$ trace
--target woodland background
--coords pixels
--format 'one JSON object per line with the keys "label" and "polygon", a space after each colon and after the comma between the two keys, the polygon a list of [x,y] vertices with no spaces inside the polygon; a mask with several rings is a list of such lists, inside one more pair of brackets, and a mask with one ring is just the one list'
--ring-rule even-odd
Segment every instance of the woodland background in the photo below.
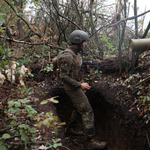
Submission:
{"label": "woodland background", "polygon": [[[42,63],[39,73],[43,71],[50,72],[52,71],[52,67],[51,60],[61,51],[67,48],[69,43],[68,39],[71,32],[76,29],[83,30],[88,33],[90,40],[82,56],[84,61],[89,60],[95,62],[101,62],[109,58],[115,57],[118,59],[119,71],[120,75],[125,74],[126,77],[131,74],[133,71],[132,65],[137,66],[138,62],[137,61],[139,57],[143,57],[148,53],[146,52],[142,53],[129,51],[129,41],[132,39],[136,39],[149,38],[150,34],[149,35],[150,22],[144,30],[143,24],[146,14],[150,12],[150,10],[144,12],[138,15],[137,0],[134,0],[134,6],[131,8],[134,9],[134,15],[129,18],[130,4],[128,0],[117,0],[112,4],[105,4],[106,0],[30,0],[0,0],[0,21],[1,25],[0,30],[0,68],[1,74],[5,75],[5,77],[0,77],[8,80],[8,74],[5,70],[10,69],[10,88],[7,96],[4,101],[1,101],[2,106],[1,111],[2,122],[1,129],[5,123],[7,130],[12,128],[15,130],[5,133],[6,129],[2,129],[1,133],[2,133],[0,149],[5,150],[7,139],[21,138],[25,145],[26,150],[28,141],[35,142],[34,134],[36,133],[36,129],[26,121],[21,123],[15,120],[14,116],[10,118],[9,114],[18,115],[18,117],[22,117],[22,112],[20,112],[20,107],[24,104],[28,103],[26,97],[31,89],[27,88],[23,80],[26,77],[33,81],[34,77],[32,70],[27,67],[38,62]],[[42,124],[48,127],[53,126],[56,134],[57,132],[57,127],[64,124],[56,123],[58,118],[56,116],[52,117],[51,112],[43,116],[35,117],[38,126],[42,127]],[[17,88],[20,92],[20,99],[11,99],[10,97],[14,84],[18,84]],[[36,112],[29,104],[23,112],[23,113],[27,114],[27,118],[35,116]],[[10,25],[15,25],[16,36],[12,36],[10,32]],[[53,144],[49,145],[54,148],[60,146],[59,140],[53,141]],[[56,99],[52,98],[44,101],[40,104],[45,104],[51,101],[52,102],[57,103]],[[23,65],[26,67],[23,73],[20,71]],[[13,143],[6,148],[12,148]],[[6,125],[8,120],[11,126]],[[0,84],[3,85],[4,81],[3,79]],[[125,56],[126,62],[122,61]],[[48,62],[46,67],[44,62]],[[137,58],[135,59],[133,63],[133,57]],[[15,78],[13,81],[13,74]]]}

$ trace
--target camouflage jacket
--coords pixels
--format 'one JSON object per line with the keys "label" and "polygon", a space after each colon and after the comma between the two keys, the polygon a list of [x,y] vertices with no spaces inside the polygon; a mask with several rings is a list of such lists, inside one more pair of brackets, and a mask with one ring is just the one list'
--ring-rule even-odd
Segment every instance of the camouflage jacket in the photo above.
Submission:
{"label": "camouflage jacket", "polygon": [[[60,78],[62,82],[63,80],[64,85],[66,90],[73,90],[81,87],[81,82],[80,82],[82,79],[82,72],[81,74],[80,69],[82,64],[82,60],[81,55],[76,51],[78,50],[72,47],[68,48],[70,49],[64,51],[61,55],[60,54],[58,58],[59,62],[58,64],[60,73]],[[72,50],[71,51],[71,52],[68,51]]]}

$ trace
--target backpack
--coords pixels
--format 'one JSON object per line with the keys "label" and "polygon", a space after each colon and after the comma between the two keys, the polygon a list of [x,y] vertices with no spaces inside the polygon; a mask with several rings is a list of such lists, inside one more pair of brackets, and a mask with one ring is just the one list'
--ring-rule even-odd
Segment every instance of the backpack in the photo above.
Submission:
{"label": "backpack", "polygon": [[59,69],[59,58],[60,60],[63,56],[63,54],[68,53],[70,53],[73,57],[74,58],[75,57],[75,53],[70,49],[66,49],[65,51],[61,52],[55,57],[52,59],[53,69],[53,74],[58,78],[56,79],[60,80],[59,72],[60,74]]}

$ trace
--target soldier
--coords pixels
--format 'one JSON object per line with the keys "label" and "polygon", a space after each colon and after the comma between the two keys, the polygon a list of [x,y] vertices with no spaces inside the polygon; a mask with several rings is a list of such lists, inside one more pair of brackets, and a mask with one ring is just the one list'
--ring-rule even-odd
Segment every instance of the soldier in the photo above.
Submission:
{"label": "soldier", "polygon": [[70,133],[74,135],[83,135],[83,132],[79,131],[75,131],[75,128],[81,117],[84,127],[84,133],[87,137],[87,141],[91,148],[95,148],[102,149],[108,144],[105,142],[96,142],[93,138],[95,134],[94,119],[94,114],[91,106],[84,92],[84,90],[88,90],[92,87],[87,83],[80,83],[81,79],[80,68],[82,64],[82,59],[79,53],[81,51],[83,51],[87,43],[85,42],[89,40],[88,34],[85,32],[81,30],[76,30],[72,32],[70,36],[70,40],[71,46],[66,50],[60,54],[58,56],[58,66],[60,74],[59,76],[60,76],[61,81],[63,81],[65,90],[68,96],[69,96],[73,103],[74,107],[74,109],[71,116],[68,129],[69,133]]}
{"label": "soldier", "polygon": [[16,36],[16,31],[14,29],[15,25],[10,25],[10,32],[12,36]]}

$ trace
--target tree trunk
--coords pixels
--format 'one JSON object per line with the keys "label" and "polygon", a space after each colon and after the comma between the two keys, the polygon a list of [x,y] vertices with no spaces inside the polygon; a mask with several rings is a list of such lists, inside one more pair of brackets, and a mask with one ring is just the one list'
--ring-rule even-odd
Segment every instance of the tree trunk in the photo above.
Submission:
{"label": "tree trunk", "polygon": [[[135,19],[135,37],[137,40],[138,36],[138,22],[136,17]],[[134,16],[137,16],[137,0],[134,0]],[[135,59],[135,64],[134,64],[136,68],[138,65],[139,54],[136,60]],[[132,55],[136,55],[134,57],[137,55],[137,51],[136,53],[134,52],[133,51]]]}
{"label": "tree trunk", "polygon": [[[21,19],[18,19],[17,21],[17,25],[19,34],[18,37],[19,39],[24,37],[25,33],[24,35],[23,25],[23,21],[22,23]],[[14,3],[18,10],[18,13],[23,14],[23,1],[22,0],[20,1],[15,0]]]}
{"label": "tree trunk", "polygon": [[[135,18],[135,37],[138,38],[138,25],[137,18]],[[137,0],[134,0],[134,16],[137,16]]]}
{"label": "tree trunk", "polygon": [[90,11],[89,16],[90,14],[90,19],[91,31],[92,35],[94,32],[95,34],[95,38],[97,45],[99,51],[100,59],[103,59],[103,53],[104,53],[100,46],[101,44],[100,43],[100,39],[98,33],[95,33],[96,31],[96,26],[94,22],[93,15],[94,10],[93,12],[94,8],[94,3],[96,5],[97,2],[94,2],[94,0],[90,0],[90,4],[89,2],[90,5],[89,6],[90,10],[89,8]]}
{"label": "tree trunk", "polygon": [[[123,73],[122,72],[122,56],[121,45],[122,41],[121,39],[121,35],[120,31],[121,33],[120,25],[119,23],[118,27],[118,31],[119,43],[119,48],[118,46],[119,52],[119,74]],[[120,13],[121,7],[121,0],[119,3],[119,12],[118,10],[119,14],[120,15],[122,14],[120,14],[121,12]],[[120,19],[120,17],[117,19],[119,19],[118,22]],[[116,13],[117,15],[117,12]]]}

